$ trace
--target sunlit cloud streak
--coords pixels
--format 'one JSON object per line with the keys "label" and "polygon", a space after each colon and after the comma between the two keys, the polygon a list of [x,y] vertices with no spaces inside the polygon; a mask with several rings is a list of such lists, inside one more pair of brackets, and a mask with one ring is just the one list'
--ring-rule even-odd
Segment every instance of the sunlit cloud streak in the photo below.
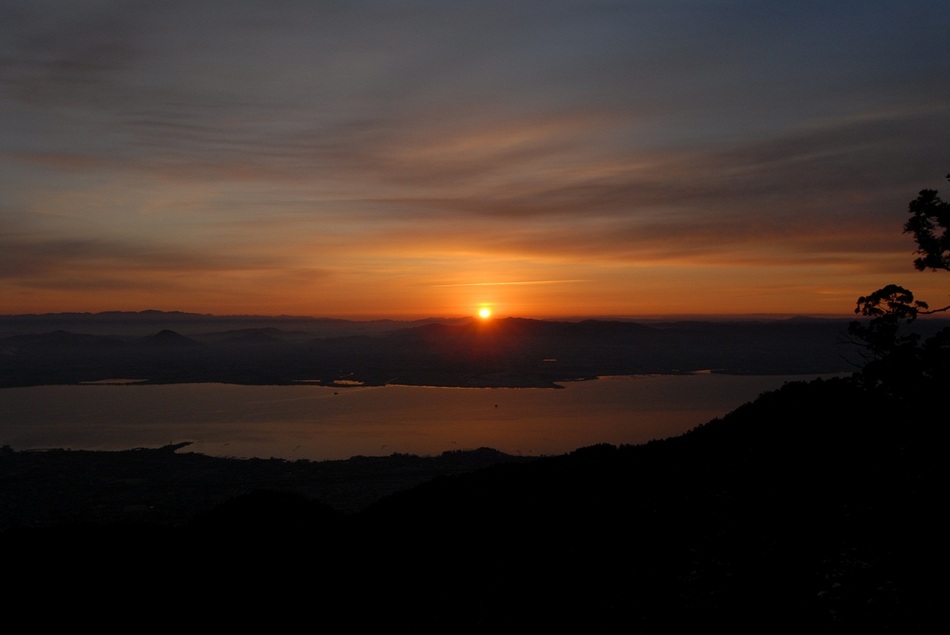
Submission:
{"label": "sunlit cloud streak", "polygon": [[484,286],[509,286],[532,285],[567,284],[585,282],[588,280],[582,279],[571,279],[567,280],[538,280],[516,281],[504,281],[482,282],[445,284],[434,285],[441,287],[452,287],[469,286],[473,287]]}

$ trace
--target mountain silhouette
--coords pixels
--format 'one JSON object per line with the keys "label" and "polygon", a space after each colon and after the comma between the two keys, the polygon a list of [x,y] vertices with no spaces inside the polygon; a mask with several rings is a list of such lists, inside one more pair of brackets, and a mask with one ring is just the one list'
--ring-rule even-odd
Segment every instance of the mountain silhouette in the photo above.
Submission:
{"label": "mountain silhouette", "polygon": [[197,345],[197,342],[174,331],[168,329],[164,329],[155,334],[139,340],[139,343],[147,346],[166,347],[172,347],[193,346]]}
{"label": "mountain silhouette", "polygon": [[[215,459],[174,452],[180,447],[129,453],[85,453],[89,463],[62,483],[96,483],[97,505],[74,504],[81,496],[64,496],[59,504],[73,507],[57,523],[30,524],[63,486],[44,482],[70,452],[0,452],[3,515],[22,520],[2,533],[8,578],[20,581],[9,599],[14,602],[42,582],[48,601],[65,596],[80,604],[105,594],[118,603],[156,597],[198,597],[211,591],[241,605],[241,612],[217,617],[227,623],[310,605],[323,623],[432,632],[507,629],[578,628],[653,633],[715,628],[734,632],[791,631],[817,633],[922,632],[943,612],[941,586],[931,574],[943,542],[940,505],[945,469],[931,403],[908,403],[864,390],[847,378],[790,383],[678,437],[632,446],[595,445],[557,456],[516,459],[488,451],[428,458],[397,455],[344,462],[351,472],[320,472],[320,463]],[[312,495],[316,484],[331,496],[345,482],[353,497],[373,486],[379,494],[348,511]],[[386,489],[383,485],[430,462],[443,466],[411,485]],[[103,520],[110,496],[135,487],[141,502],[119,496],[114,505],[126,520]],[[446,466],[462,457],[490,462],[458,470]],[[95,571],[102,581],[93,587],[80,584],[83,574]],[[17,482],[36,485],[28,502]],[[210,618],[212,606],[198,607],[195,614]],[[214,502],[210,493],[235,492]]]}
{"label": "mountain silhouette", "polygon": [[[291,384],[304,380],[331,384],[344,377],[370,386],[387,384],[492,387],[559,387],[559,383],[608,375],[659,374],[706,372],[741,374],[827,375],[854,371],[861,352],[847,341],[847,320],[745,320],[652,322],[648,324],[613,320],[552,321],[518,318],[435,320],[416,322],[350,322],[273,318],[246,318],[151,314],[123,321],[115,314],[67,318],[90,331],[30,331],[67,320],[63,315],[0,320],[0,328],[17,331],[0,339],[0,387],[81,383],[112,377],[136,377],[144,383],[215,382],[245,384]],[[178,326],[133,336],[129,332],[156,325]]]}

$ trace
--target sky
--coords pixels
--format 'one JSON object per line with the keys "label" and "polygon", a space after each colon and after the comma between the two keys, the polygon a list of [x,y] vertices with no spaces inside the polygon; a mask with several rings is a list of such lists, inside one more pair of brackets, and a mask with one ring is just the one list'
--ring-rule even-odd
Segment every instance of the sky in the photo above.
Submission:
{"label": "sky", "polygon": [[852,315],[857,297],[894,282],[935,306],[948,304],[950,273],[913,270],[915,243],[903,230],[908,203],[925,187],[950,197],[950,2],[854,0],[777,2],[729,0],[534,1],[190,0],[0,0],[0,314],[158,309],[206,313],[397,319],[469,315],[486,305],[496,314],[529,317],[626,317],[668,315]]}

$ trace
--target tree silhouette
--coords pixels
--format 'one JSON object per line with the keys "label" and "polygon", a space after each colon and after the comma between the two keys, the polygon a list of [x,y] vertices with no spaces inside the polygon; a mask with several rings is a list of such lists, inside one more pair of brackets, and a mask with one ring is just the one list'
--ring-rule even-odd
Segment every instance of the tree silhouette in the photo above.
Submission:
{"label": "tree silhouette", "polygon": [[895,395],[903,395],[921,382],[917,372],[921,369],[919,344],[920,334],[912,332],[904,333],[903,326],[913,322],[921,312],[928,308],[925,302],[914,300],[913,292],[892,283],[868,295],[859,298],[855,312],[871,318],[866,324],[856,321],[850,324],[849,333],[862,343],[867,353],[865,363],[857,377],[865,386]]}
{"label": "tree silhouette", "polygon": [[[920,333],[904,332],[903,327],[912,323],[921,315],[927,315],[950,310],[950,305],[932,310],[926,302],[914,299],[912,291],[895,284],[890,284],[866,296],[859,297],[854,312],[871,319],[865,324],[858,321],[850,323],[849,333],[864,346],[868,354],[865,365],[856,376],[866,386],[884,391],[896,396],[920,395],[922,391],[947,382],[950,378],[950,328],[945,328],[922,343]],[[940,199],[937,191],[924,189],[909,205],[908,210],[911,216],[904,225],[904,233],[912,233],[918,246],[914,267],[918,270],[950,270],[950,204]]]}
{"label": "tree silhouette", "polygon": [[864,341],[871,354],[876,357],[885,355],[896,347],[907,346],[916,346],[920,336],[914,333],[902,334],[900,330],[902,324],[911,324],[920,313],[926,313],[928,308],[927,303],[915,299],[912,292],[896,284],[890,284],[868,295],[858,298],[855,312],[873,319],[866,325],[856,322],[851,325],[852,333]]}
{"label": "tree silhouette", "polygon": [[[912,233],[919,247],[917,251],[919,257],[915,259],[914,264],[917,270],[950,270],[950,203],[941,200],[936,190],[925,189],[920,192],[917,199],[910,202],[908,211],[913,216],[905,222],[904,233]],[[938,310],[946,311],[950,306]],[[946,177],[950,181],[950,173]]]}

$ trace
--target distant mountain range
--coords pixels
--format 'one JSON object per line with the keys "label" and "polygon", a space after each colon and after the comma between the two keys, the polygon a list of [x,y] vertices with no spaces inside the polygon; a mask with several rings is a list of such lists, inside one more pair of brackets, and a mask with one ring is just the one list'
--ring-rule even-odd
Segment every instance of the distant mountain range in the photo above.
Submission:
{"label": "distant mountain range", "polygon": [[144,311],[0,316],[0,387],[97,382],[120,378],[151,383],[221,382],[242,384],[343,383],[460,386],[556,386],[561,382],[611,375],[712,372],[735,374],[828,374],[852,372],[860,362],[860,351],[847,341],[847,319],[728,320],[651,322],[608,320],[555,321],[518,318],[480,319],[432,319],[407,322],[343,320],[277,316],[218,316],[176,312]]}
{"label": "distant mountain range", "polygon": [[34,314],[0,315],[0,336],[36,332],[42,330],[64,330],[78,332],[100,334],[144,335],[163,329],[179,331],[185,333],[204,333],[210,330],[234,330],[248,328],[277,328],[285,330],[299,330],[322,335],[377,332],[415,324],[415,322],[397,322],[390,320],[375,320],[359,321],[331,318],[291,316],[229,315],[204,314],[173,311],[146,310],[142,311],[74,312]]}
{"label": "distant mountain range", "polygon": [[[860,350],[847,337],[848,320],[812,318],[650,322],[607,320],[554,321],[519,318],[478,319],[432,319],[407,322],[346,320],[277,316],[219,316],[173,312],[147,311],[0,316],[0,387],[97,382],[120,378],[148,383],[218,382],[244,384],[290,384],[302,382],[327,384],[552,387],[562,382],[608,375],[697,373],[818,375],[852,372],[861,363]],[[930,322],[919,325],[927,329],[944,324]]]}

